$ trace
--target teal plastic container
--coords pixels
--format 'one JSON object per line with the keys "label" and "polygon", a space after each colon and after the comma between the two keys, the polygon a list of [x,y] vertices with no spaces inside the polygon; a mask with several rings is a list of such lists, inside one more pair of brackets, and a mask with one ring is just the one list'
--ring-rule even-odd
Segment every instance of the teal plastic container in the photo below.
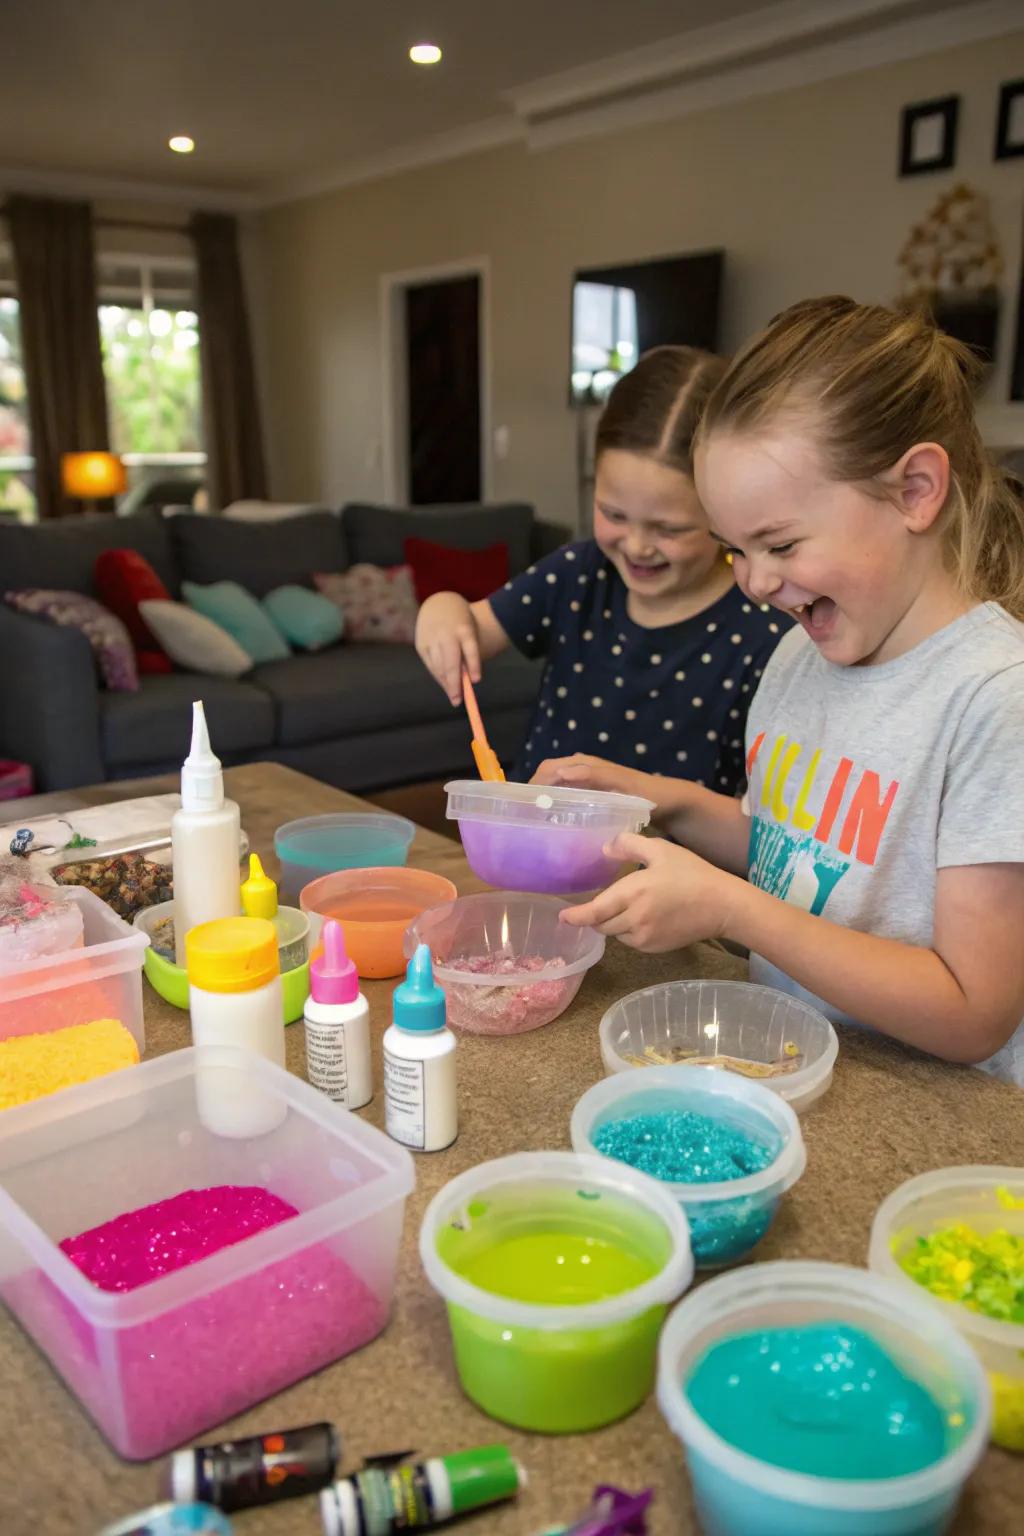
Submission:
{"label": "teal plastic container", "polygon": [[300,892],[308,884],[326,874],[354,868],[396,866],[405,865],[416,829],[414,824],[405,818],[385,813],[333,813],[294,820],[279,827],[275,833],[274,847],[281,866],[280,897],[283,904],[297,905]]}
{"label": "teal plastic container", "polygon": [[668,1305],[683,1292],[694,1274],[686,1220],[676,1201],[653,1179],[609,1160],[560,1152],[522,1153],[480,1165],[452,1180],[430,1203],[421,1228],[420,1253],[429,1281],[446,1300],[457,1370],[464,1392],[489,1416],[516,1427],[543,1433],[583,1432],[612,1422],[635,1410],[653,1386],[657,1336]]}
{"label": "teal plastic container", "polygon": [[[935,1308],[918,1305],[908,1289],[852,1267],[824,1263],[778,1262],[747,1267],[710,1280],[677,1307],[663,1330],[659,1346],[657,1397],[663,1415],[683,1445],[701,1527],[706,1536],[938,1536],[951,1525],[964,1483],[985,1450],[992,1404],[983,1370],[967,1344]],[[946,1453],[929,1467],[909,1475],[869,1480],[832,1478],[788,1471],[734,1448],[697,1414],[688,1399],[685,1384],[699,1360],[714,1343],[738,1333],[826,1321],[847,1323],[871,1335],[908,1375],[920,1383],[951,1419]]]}
{"label": "teal plastic container", "polygon": [[617,1074],[599,1081],[580,1097],[574,1109],[569,1130],[573,1147],[579,1153],[596,1153],[593,1138],[601,1127],[617,1119],[672,1110],[696,1112],[775,1150],[772,1162],[763,1170],[736,1180],[702,1183],[662,1182],[686,1212],[695,1263],[701,1269],[722,1267],[744,1259],[769,1230],[784,1194],[797,1182],[806,1168],[806,1152],[798,1117],[788,1103],[760,1083],[710,1067],[692,1067],[681,1064]]}

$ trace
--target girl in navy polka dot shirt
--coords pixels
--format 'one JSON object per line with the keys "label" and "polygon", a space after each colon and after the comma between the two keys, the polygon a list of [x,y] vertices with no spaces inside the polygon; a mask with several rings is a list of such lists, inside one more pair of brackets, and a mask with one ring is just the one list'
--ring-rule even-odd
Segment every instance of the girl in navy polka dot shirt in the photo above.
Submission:
{"label": "girl in navy polka dot shirt", "polygon": [[693,484],[691,446],[701,408],[725,368],[722,360],[690,348],[662,347],[648,353],[614,387],[598,426],[595,453],[594,537],[556,551],[483,601],[471,603],[453,593],[438,593],[421,608],[415,637],[419,653],[454,705],[461,703],[461,665],[478,682],[482,663],[511,643],[528,656],[547,658],[529,733],[511,776],[650,793],[639,781],[651,773],[690,779],[731,795],[743,788],[745,718],[759,677],[788,622],[747,599],[734,584],[732,570],[710,532]]}

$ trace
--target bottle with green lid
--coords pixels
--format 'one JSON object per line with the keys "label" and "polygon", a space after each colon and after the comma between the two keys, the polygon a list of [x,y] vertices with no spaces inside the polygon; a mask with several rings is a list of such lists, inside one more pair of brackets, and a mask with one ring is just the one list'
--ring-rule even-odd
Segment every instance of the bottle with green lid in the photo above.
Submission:
{"label": "bottle with green lid", "polygon": [[393,996],[393,1021],[383,1039],[385,1091],[386,1130],[393,1139],[414,1150],[435,1151],[449,1146],[456,1139],[458,1127],[455,1054],[456,1038],[447,1027],[445,992],[434,982],[431,955],[427,944],[420,944],[409,962],[405,982],[396,987]]}
{"label": "bottle with green lid", "polygon": [[430,1528],[464,1513],[514,1497],[526,1482],[525,1470],[504,1445],[494,1444],[385,1470],[370,1467],[354,1476],[337,1481],[319,1495],[324,1536],[392,1536],[393,1532]]}

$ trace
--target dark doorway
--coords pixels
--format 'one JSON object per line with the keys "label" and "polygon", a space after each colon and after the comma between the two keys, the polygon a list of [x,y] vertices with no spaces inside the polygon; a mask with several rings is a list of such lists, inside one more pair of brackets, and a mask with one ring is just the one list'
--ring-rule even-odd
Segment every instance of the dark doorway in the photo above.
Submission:
{"label": "dark doorway", "polygon": [[405,291],[406,347],[408,391],[408,492],[411,505],[474,502],[481,500],[480,317],[480,280],[477,275],[407,287]]}

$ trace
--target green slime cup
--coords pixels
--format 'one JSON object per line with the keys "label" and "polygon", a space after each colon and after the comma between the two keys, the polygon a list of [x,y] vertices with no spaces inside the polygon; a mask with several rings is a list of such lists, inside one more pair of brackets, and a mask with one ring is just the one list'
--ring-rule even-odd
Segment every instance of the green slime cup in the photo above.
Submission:
{"label": "green slime cup", "polygon": [[678,1205],[653,1178],[605,1159],[563,1153],[527,1153],[486,1163],[451,1181],[430,1204],[421,1230],[421,1253],[428,1277],[446,1300],[457,1369],[463,1390],[486,1413],[504,1423],[536,1432],[567,1433],[594,1429],[627,1415],[641,1403],[653,1385],[658,1335],[667,1307],[688,1285],[694,1273],[686,1219]]}

